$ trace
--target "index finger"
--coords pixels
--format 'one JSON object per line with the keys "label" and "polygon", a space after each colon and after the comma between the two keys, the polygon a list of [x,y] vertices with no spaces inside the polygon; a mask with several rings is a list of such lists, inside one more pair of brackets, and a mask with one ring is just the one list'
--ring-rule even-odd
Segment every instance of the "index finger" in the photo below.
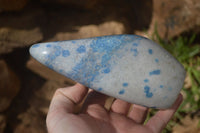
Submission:
{"label": "index finger", "polygon": [[71,87],[61,88],[56,91],[51,102],[49,110],[46,118],[47,128],[49,131],[53,131],[63,129],[63,124],[61,120],[67,120],[62,118],[69,118],[66,116],[68,116],[74,113],[75,105],[79,104],[84,98],[87,93],[88,90],[89,89],[84,86],[80,84],[77,84]]}

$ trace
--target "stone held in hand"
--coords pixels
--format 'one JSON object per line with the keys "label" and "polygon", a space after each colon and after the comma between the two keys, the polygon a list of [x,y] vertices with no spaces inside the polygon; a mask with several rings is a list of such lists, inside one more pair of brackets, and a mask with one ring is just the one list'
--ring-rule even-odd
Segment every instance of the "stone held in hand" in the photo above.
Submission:
{"label": "stone held in hand", "polygon": [[31,55],[37,60],[43,64],[59,73],[64,75],[69,78],[95,90],[113,97],[121,99],[131,103],[133,103],[153,108],[163,109],[168,108],[173,104],[177,97],[183,84],[185,76],[185,71],[182,65],[171,55],[164,49],[153,41],[143,37],[135,35],[113,35],[111,36],[106,36],[83,39],[75,40],[52,42],[42,43],[33,45],[30,49]]}

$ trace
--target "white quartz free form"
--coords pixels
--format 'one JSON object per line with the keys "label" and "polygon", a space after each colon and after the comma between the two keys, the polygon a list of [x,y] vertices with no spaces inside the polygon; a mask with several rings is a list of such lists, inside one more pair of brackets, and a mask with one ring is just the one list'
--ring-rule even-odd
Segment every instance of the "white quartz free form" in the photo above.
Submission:
{"label": "white quartz free form", "polygon": [[183,84],[185,76],[185,71],[183,67],[175,58],[159,45],[149,39],[135,35],[113,35],[111,36],[106,36],[83,39],[75,40],[52,42],[42,43],[33,45],[30,49],[31,55],[37,60],[48,67],[67,77],[95,90],[113,97],[121,99],[131,103],[133,103],[153,108],[158,108],[163,109],[168,108],[173,104],[177,97]]}

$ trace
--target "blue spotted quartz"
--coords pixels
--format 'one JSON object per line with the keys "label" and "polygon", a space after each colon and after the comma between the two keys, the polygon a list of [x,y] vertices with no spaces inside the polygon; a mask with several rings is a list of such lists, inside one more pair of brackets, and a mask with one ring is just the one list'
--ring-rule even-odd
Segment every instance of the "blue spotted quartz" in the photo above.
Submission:
{"label": "blue spotted quartz", "polygon": [[51,69],[71,79],[95,90],[113,97],[124,100],[128,102],[150,107],[163,109],[168,108],[173,104],[177,97],[183,84],[185,76],[185,71],[182,65],[171,55],[164,49],[154,42],[146,38],[135,35],[114,35],[110,36],[106,36],[83,39],[75,40],[40,43],[33,45],[30,49],[31,55],[37,60]]}

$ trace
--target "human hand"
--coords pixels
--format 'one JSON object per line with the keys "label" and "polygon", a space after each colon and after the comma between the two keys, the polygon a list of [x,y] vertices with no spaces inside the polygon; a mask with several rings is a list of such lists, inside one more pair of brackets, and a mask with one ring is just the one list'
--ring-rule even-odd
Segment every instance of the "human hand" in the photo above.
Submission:
{"label": "human hand", "polygon": [[54,95],[49,110],[46,121],[48,130],[49,133],[134,133],[132,132],[141,133],[158,133],[162,131],[165,127],[176,111],[181,103],[183,99],[181,93],[174,104],[170,109],[164,110],[159,110],[144,126],[144,122],[148,111],[148,108],[137,105],[134,105],[130,110],[131,104],[121,100],[117,99],[112,103],[110,110],[106,110],[104,106],[105,100],[109,97],[105,95],[94,91],[90,91],[81,109],[80,113],[76,114],[74,112],[75,107],[82,101],[87,94],[88,90],[89,89],[80,84],[76,84],[75,86],[64,88],[58,89]]}

